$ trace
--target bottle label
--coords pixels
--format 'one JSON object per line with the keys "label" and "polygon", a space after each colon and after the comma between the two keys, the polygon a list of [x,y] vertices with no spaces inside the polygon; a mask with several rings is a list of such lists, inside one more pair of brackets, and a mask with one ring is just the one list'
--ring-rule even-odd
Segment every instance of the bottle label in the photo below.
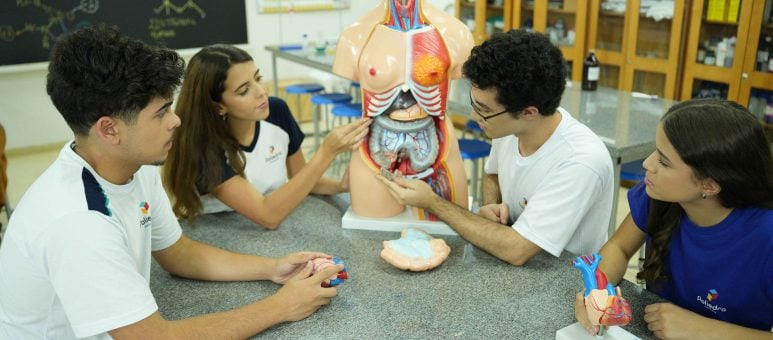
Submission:
{"label": "bottle label", "polygon": [[596,66],[597,67],[588,67],[587,78],[588,81],[598,81],[600,72],[600,67]]}

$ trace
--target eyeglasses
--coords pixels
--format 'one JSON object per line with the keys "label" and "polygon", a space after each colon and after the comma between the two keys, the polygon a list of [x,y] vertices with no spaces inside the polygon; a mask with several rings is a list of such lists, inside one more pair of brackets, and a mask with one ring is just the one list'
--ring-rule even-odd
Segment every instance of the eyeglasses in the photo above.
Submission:
{"label": "eyeglasses", "polygon": [[508,110],[507,109],[503,111],[486,116],[481,113],[476,106],[475,102],[473,99],[472,95],[472,91],[469,92],[471,106],[474,112],[478,115],[485,121],[508,112]]}

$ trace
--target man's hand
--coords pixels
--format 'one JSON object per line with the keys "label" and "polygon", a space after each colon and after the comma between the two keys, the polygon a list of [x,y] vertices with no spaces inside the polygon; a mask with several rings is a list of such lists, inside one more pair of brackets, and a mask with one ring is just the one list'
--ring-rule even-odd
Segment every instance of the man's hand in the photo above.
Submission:
{"label": "man's hand", "polygon": [[305,318],[314,312],[322,306],[328,304],[331,298],[337,295],[337,287],[332,287],[322,288],[322,282],[344,269],[342,265],[336,265],[325,268],[311,277],[312,263],[306,262],[307,264],[294,276],[276,293],[270,297],[281,312],[283,321],[297,321]]}
{"label": "man's hand", "polygon": [[281,258],[275,260],[275,268],[274,273],[271,278],[272,281],[276,283],[283,284],[305,269],[308,262],[316,258],[322,257],[331,258],[331,256],[320,252],[298,252],[289,254]]}
{"label": "man's hand", "polygon": [[389,191],[392,195],[400,204],[414,206],[412,207],[427,208],[431,203],[433,198],[436,198],[437,196],[428,184],[420,180],[414,179],[410,180],[398,177],[391,181],[381,175],[375,175],[379,180],[386,185]]}
{"label": "man's hand", "polygon": [[701,325],[709,319],[670,303],[657,303],[646,306],[644,310],[645,312],[644,319],[649,330],[653,331],[656,337],[663,339],[684,339],[703,338],[702,333],[713,328],[709,324],[709,328]]}
{"label": "man's hand", "polygon": [[508,225],[509,214],[509,210],[508,206],[504,203],[498,204],[492,204],[481,206],[478,215],[487,219],[504,225]]}

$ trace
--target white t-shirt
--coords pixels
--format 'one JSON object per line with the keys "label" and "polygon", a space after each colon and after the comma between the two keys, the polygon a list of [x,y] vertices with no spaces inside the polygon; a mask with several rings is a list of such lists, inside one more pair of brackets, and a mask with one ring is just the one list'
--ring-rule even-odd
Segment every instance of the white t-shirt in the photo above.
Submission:
{"label": "white t-shirt", "polygon": [[587,127],[579,122],[563,109],[559,108],[562,120],[550,138],[534,153],[524,158],[520,153],[517,137],[511,135],[493,140],[491,154],[485,166],[486,174],[497,174],[503,203],[507,204],[513,229],[530,241],[555,256],[560,256],[564,249],[576,255],[597,252],[607,239],[607,231],[610,220],[613,195],[613,168],[610,156],[602,141]]}
{"label": "white t-shirt", "polygon": [[[287,133],[279,127],[267,121],[259,121],[260,132],[257,136],[257,141],[253,147],[243,149],[245,160],[245,167],[244,172],[246,180],[259,192],[264,196],[288,182],[286,161],[288,154],[288,148],[289,138]],[[206,214],[233,210],[211,194],[201,195],[202,213]]]}
{"label": "white t-shirt", "polygon": [[[303,133],[291,113],[286,103],[278,97],[269,97],[269,114],[268,119],[256,122],[256,128],[251,145],[241,147],[245,157],[245,178],[261,195],[265,195],[276,190],[288,181],[286,161],[288,157],[297,152],[300,148],[304,138]],[[201,196],[202,210],[203,214],[220,212],[233,210],[212,195],[199,188],[199,192],[204,192]],[[224,156],[222,160],[222,176],[221,183],[237,175],[228,163]]]}
{"label": "white t-shirt", "polygon": [[97,339],[109,338],[108,331],[140,321],[155,312],[158,308],[149,288],[151,252],[169,247],[181,237],[181,230],[161,184],[157,166],[143,166],[126,185],[114,185],[101,178],[84,160],[73,151],[69,142],[61,151],[57,159],[32,185],[22,198],[13,214],[0,250],[0,339],[65,339],[89,337]]}

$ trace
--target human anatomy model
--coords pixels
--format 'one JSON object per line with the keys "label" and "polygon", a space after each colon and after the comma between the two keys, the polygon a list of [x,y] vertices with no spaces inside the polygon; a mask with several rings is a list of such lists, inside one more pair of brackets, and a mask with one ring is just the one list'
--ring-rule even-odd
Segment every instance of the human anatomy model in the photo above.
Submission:
{"label": "human anatomy model", "polygon": [[384,241],[383,244],[384,248],[381,253],[381,257],[394,266],[403,270],[420,271],[431,269],[438,266],[443,263],[450,253],[450,248],[443,239],[435,238],[417,229],[409,228],[402,231],[400,238],[396,240]]}
{"label": "human anatomy model", "polygon": [[[339,264],[344,265],[343,261],[337,257],[327,258],[321,257],[323,258],[316,258],[310,261],[312,266],[312,270],[311,275],[312,275],[322,270],[327,267],[332,266]],[[343,283],[343,281],[348,279],[348,273],[345,268],[344,269],[333,275],[321,283],[322,287],[333,287]]]}
{"label": "human anatomy model", "polygon": [[622,296],[620,289],[607,282],[606,275],[597,267],[602,257],[598,254],[594,254],[589,256],[585,255],[577,257],[573,262],[573,267],[579,269],[582,273],[585,289],[583,293],[586,310],[589,320],[593,325],[612,326],[620,326],[628,324],[632,319],[632,313],[630,305]]}
{"label": "human anatomy model", "polygon": [[[389,193],[387,188],[375,178],[382,169],[407,178],[420,179],[429,184],[438,195],[463,207],[467,208],[467,193],[466,176],[451,121],[446,112],[450,80],[461,77],[461,66],[470,54],[473,42],[469,29],[455,18],[436,8],[419,0],[382,0],[377,7],[348,28],[340,35],[332,72],[361,83],[363,115],[374,119],[367,140],[351,158],[350,169],[350,185],[352,208],[357,215],[374,218],[391,217],[405,210]],[[415,215],[424,220],[436,220],[429,213],[417,210]]]}

